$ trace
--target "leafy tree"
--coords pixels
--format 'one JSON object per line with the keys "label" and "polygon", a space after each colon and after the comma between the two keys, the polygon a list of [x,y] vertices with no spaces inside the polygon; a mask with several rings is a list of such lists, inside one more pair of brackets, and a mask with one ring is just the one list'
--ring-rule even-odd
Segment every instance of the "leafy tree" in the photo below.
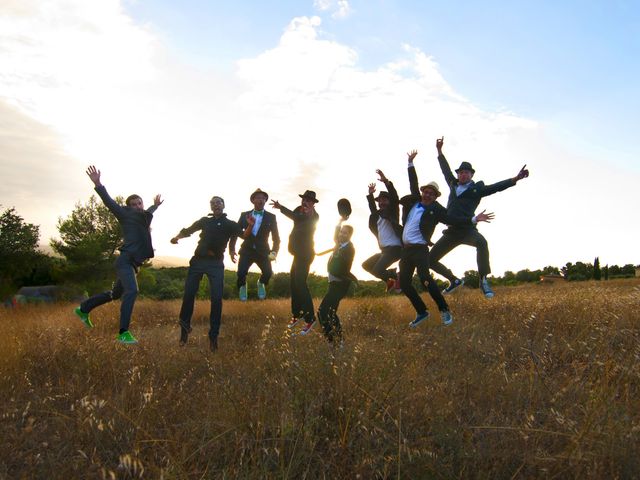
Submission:
{"label": "leafy tree", "polygon": [[0,217],[0,295],[4,296],[12,292],[18,285],[20,279],[30,274],[36,258],[40,255],[37,249],[39,238],[39,227],[25,222],[16,211],[13,207],[4,211]]}
{"label": "leafy tree", "polygon": [[[66,261],[61,273],[64,280],[73,284],[82,284],[89,292],[104,289],[112,280],[111,269],[116,255],[117,249],[121,242],[121,231],[116,218],[93,194],[86,204],[77,203],[69,216],[65,219],[59,218],[57,227],[60,235],[60,240],[52,239],[50,243],[55,252],[65,257]],[[118,203],[123,204],[123,197],[116,197]]]}
{"label": "leafy tree", "polygon": [[478,272],[474,270],[469,270],[471,271],[465,271],[463,279],[465,283],[465,286],[473,288],[479,288],[479,274]]}
{"label": "leafy tree", "polygon": [[609,278],[609,267],[607,263],[604,268],[603,271],[604,279],[606,282]]}

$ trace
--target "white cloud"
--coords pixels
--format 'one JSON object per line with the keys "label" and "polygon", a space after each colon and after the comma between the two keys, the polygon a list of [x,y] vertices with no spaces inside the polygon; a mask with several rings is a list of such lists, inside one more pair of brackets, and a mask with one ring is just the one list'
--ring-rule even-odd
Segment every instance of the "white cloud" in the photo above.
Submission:
{"label": "white cloud", "polygon": [[348,1],[349,0],[314,0],[313,5],[315,9],[321,12],[326,12],[331,10],[332,12],[331,17],[337,19],[343,19],[347,17],[353,13],[353,11]]}
{"label": "white cloud", "polygon": [[[160,191],[167,199],[154,218],[154,241],[158,255],[190,255],[196,238],[172,247],[167,239],[205,213],[212,194],[224,196],[231,219],[249,207],[248,196],[258,186],[288,206],[294,206],[305,189],[317,190],[321,222],[316,239],[319,250],[330,246],[336,216],[335,201],[346,196],[353,203],[357,264],[376,251],[376,242],[367,229],[366,189],[380,167],[403,193],[407,190],[405,151],[420,149],[417,165],[421,181],[443,181],[435,157],[434,138],[444,135],[446,152],[454,168],[464,159],[474,163],[478,179],[493,182],[513,175],[527,162],[533,175],[516,187],[483,200],[482,207],[497,212],[496,222],[480,227],[490,242],[494,272],[600,257],[605,263],[623,263],[639,230],[632,223],[615,221],[607,210],[613,195],[608,186],[638,180],[550,144],[540,123],[505,111],[484,111],[462,96],[444,79],[435,60],[416,47],[402,46],[395,60],[368,71],[359,66],[357,52],[349,46],[321,37],[319,17],[293,18],[276,46],[256,56],[238,61],[234,77],[198,71],[172,58],[152,30],[132,23],[117,1],[14,2],[0,6],[0,63],[11,66],[0,77],[0,126],[0,146],[7,154],[0,159],[7,197],[1,203],[16,206],[27,221],[35,222],[22,212],[34,205],[53,206],[46,210],[50,232],[58,215],[67,215],[75,201],[88,198],[92,186],[83,174],[86,164],[95,163],[103,170],[104,181],[114,195],[138,192],[147,200]],[[475,268],[474,250],[461,246],[445,260],[457,272]],[[45,185],[54,177],[56,189],[32,188],[23,180],[4,173],[19,170],[17,156],[32,159],[24,163],[33,185]],[[616,192],[618,204],[635,204],[625,189]],[[289,269],[288,257],[282,252],[275,267],[279,270]],[[280,215],[282,235],[286,237],[291,223]],[[593,196],[590,187],[596,178],[604,192]],[[57,173],[47,161],[47,151],[55,152]],[[314,264],[316,272],[325,273],[325,257]]]}

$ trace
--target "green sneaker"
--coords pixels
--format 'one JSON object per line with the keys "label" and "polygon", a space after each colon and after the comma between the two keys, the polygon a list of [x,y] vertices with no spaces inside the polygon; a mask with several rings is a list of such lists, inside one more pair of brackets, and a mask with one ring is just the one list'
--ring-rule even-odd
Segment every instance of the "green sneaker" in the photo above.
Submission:
{"label": "green sneaker", "polygon": [[266,297],[266,291],[265,284],[261,282],[258,279],[257,286],[257,293],[258,297],[260,300],[264,300]]}
{"label": "green sneaker", "polygon": [[136,338],[127,330],[117,336],[117,340],[121,343],[126,344],[137,344],[138,342]]}
{"label": "green sneaker", "polygon": [[95,327],[90,319],[89,314],[82,311],[80,307],[76,307],[74,311],[76,315],[80,318],[84,325],[89,329]]}

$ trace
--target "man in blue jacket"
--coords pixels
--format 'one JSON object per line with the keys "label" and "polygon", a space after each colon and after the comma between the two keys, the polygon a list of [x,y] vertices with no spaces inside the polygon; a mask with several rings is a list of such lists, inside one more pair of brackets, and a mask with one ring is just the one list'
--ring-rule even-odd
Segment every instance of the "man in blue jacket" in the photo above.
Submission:
{"label": "man in blue jacket", "polygon": [[[447,206],[447,214],[472,217],[482,198],[515,186],[518,181],[529,176],[529,172],[524,165],[516,176],[490,185],[485,185],[483,181],[473,182],[473,178],[475,171],[469,162],[463,161],[455,171],[458,176],[454,176],[447,160],[442,152],[444,137],[436,140],[436,145],[440,167],[450,190]],[[486,298],[493,298],[494,294],[487,278],[491,271],[489,260],[489,251],[487,241],[474,224],[452,226],[445,230],[442,237],[436,242],[431,251],[431,269],[449,280],[449,285],[442,293],[449,294],[465,283],[444,266],[439,260],[456,247],[462,244],[473,246],[477,251],[477,262],[480,279],[480,288]]]}
{"label": "man in blue jacket", "polygon": [[153,206],[145,210],[142,198],[137,195],[130,195],[126,200],[126,206],[121,206],[110,197],[100,180],[101,172],[91,165],[86,172],[95,186],[95,190],[109,210],[114,214],[118,221],[122,231],[123,241],[115,266],[117,278],[111,290],[93,296],[83,302],[74,310],[88,329],[94,326],[88,314],[96,307],[121,297],[120,322],[120,327],[117,341],[126,344],[137,344],[136,338],[130,333],[129,328],[133,308],[138,292],[136,277],[138,270],[145,260],[155,257],[151,239],[150,226],[153,216],[153,212],[163,203],[159,194],[155,196]]}

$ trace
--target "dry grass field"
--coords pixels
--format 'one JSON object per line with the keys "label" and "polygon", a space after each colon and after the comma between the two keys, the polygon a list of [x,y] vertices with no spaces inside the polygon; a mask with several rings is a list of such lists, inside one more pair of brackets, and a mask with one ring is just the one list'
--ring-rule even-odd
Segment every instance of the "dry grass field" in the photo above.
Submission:
{"label": "dry grass field", "polygon": [[640,281],[618,281],[496,288],[496,298],[487,302],[477,290],[463,290],[450,299],[455,324],[444,328],[435,317],[411,331],[407,325],[414,315],[405,297],[347,300],[340,306],[346,341],[343,349],[331,350],[319,334],[294,338],[287,337],[288,301],[225,302],[219,351],[208,352],[208,302],[198,302],[189,345],[178,346],[177,302],[139,301],[131,328],[141,344],[128,347],[115,343],[119,303],[103,307],[92,314],[96,328],[88,332],[73,314],[73,304],[1,310],[0,363],[0,478],[156,478],[175,479],[232,478],[349,479],[400,478],[639,478],[640,466]]}

